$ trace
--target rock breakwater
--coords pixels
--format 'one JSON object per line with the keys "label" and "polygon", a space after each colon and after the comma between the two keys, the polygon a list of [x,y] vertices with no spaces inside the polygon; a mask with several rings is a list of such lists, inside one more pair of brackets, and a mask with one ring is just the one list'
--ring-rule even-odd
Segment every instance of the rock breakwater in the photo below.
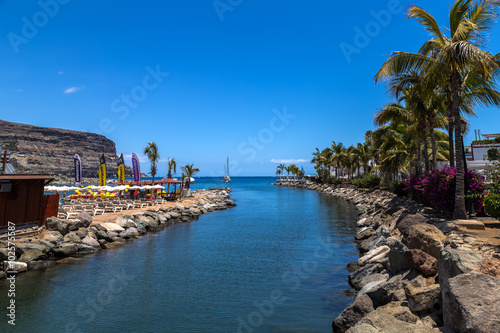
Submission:
{"label": "rock breakwater", "polygon": [[132,213],[116,216],[118,214],[101,215],[98,220],[87,213],[82,213],[74,219],[61,219],[54,217],[48,219],[45,226],[36,228],[36,234],[28,237],[21,237],[9,240],[5,235],[0,240],[0,260],[4,269],[0,271],[0,279],[6,277],[8,271],[14,271],[18,273],[30,270],[37,270],[49,268],[57,264],[65,264],[80,261],[84,255],[91,254],[101,250],[119,247],[124,245],[129,241],[150,232],[154,232],[178,223],[186,223],[198,218],[203,214],[235,206],[229,195],[231,189],[216,189],[193,191],[194,197],[188,202],[180,202],[154,206],[137,210]]}
{"label": "rock breakwater", "polygon": [[331,324],[334,332],[500,332],[500,320],[497,315],[500,310],[500,248],[486,244],[477,246],[474,237],[458,228],[456,221],[448,220],[431,209],[410,200],[385,191],[359,189],[349,185],[323,185],[311,183],[280,183],[276,185],[299,187],[342,198],[356,206],[359,215],[355,240],[360,256],[357,262],[349,264],[349,284],[357,291],[354,300]]}

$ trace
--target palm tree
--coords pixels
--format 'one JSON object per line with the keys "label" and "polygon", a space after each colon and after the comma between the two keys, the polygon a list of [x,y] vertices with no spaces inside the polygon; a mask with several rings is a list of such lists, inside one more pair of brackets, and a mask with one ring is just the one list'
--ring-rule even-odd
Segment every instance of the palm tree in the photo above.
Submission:
{"label": "palm tree", "polygon": [[168,173],[167,177],[168,179],[172,179],[172,168],[173,170],[175,175],[176,171],[176,162],[174,158],[168,160]]}
{"label": "palm tree", "polygon": [[344,147],[342,142],[337,143],[334,141],[332,141],[331,150],[333,154],[332,158],[335,169],[336,178],[338,178],[339,169],[342,165],[342,161],[344,158],[343,153]]}
{"label": "palm tree", "polygon": [[464,166],[462,140],[462,134],[456,120],[460,119],[461,99],[464,90],[463,85],[466,73],[473,71],[481,74],[483,78],[499,75],[500,69],[499,55],[495,56],[488,52],[481,49],[485,39],[485,31],[490,29],[498,13],[500,2],[496,0],[484,0],[480,1],[464,0],[457,0],[451,8],[449,16],[450,24],[448,37],[441,29],[433,16],[418,6],[411,7],[408,13],[408,17],[417,19],[432,38],[424,43],[418,53],[395,52],[384,64],[375,77],[376,82],[388,77],[411,71],[428,73],[436,77],[445,76],[449,79],[448,88],[451,95],[451,115],[454,119],[455,135],[456,182],[454,219],[467,219],[464,196]]}
{"label": "palm tree", "polygon": [[155,142],[149,142],[147,146],[144,149],[144,153],[147,157],[149,160],[151,164],[150,173],[152,177],[152,182],[154,185],[154,182],[155,176],[157,172],[157,168],[156,164],[158,161],[160,157],[158,150],[158,148]]}
{"label": "palm tree", "polygon": [[279,164],[277,168],[278,175],[282,175],[283,174],[283,170],[287,167],[283,164]]}
{"label": "palm tree", "polygon": [[191,178],[193,175],[200,171],[199,168],[195,168],[194,169],[193,164],[188,164],[184,166],[181,166],[181,170],[184,172],[186,179],[186,189],[188,189],[190,188]]}

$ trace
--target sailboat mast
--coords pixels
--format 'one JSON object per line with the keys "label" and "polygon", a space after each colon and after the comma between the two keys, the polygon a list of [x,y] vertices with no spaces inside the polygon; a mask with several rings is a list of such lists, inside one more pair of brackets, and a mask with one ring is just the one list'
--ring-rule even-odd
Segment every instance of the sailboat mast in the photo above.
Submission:
{"label": "sailboat mast", "polygon": [[227,157],[227,175],[229,178],[229,157]]}

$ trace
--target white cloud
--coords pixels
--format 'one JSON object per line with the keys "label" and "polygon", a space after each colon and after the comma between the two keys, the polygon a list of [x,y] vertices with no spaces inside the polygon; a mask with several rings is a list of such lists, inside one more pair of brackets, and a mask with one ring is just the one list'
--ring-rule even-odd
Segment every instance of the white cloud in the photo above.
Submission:
{"label": "white cloud", "polygon": [[309,162],[309,160],[303,159],[271,159],[270,162],[273,163],[279,164],[283,163],[284,164],[292,164]]}
{"label": "white cloud", "polygon": [[[149,161],[145,155],[138,153],[136,153],[137,156],[139,160],[139,162],[144,163]],[[124,155],[124,159],[127,160],[131,160],[132,158],[132,153],[123,153]],[[118,156],[121,154],[117,154]]]}
{"label": "white cloud", "polygon": [[62,75],[65,73],[62,71],[58,71],[57,74]]}
{"label": "white cloud", "polygon": [[75,93],[83,88],[79,87],[69,87],[71,88],[67,88],[64,92],[64,94],[68,94]]}

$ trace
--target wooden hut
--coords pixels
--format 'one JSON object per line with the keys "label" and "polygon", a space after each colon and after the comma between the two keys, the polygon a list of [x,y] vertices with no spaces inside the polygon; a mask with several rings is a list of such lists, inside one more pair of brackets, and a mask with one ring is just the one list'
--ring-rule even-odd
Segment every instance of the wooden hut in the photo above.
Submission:
{"label": "wooden hut", "polygon": [[8,222],[12,222],[19,226],[29,224],[44,224],[45,220],[44,214],[46,209],[46,202],[44,202],[44,186],[54,179],[48,175],[32,174],[7,174],[5,175],[0,175],[0,228],[6,227]]}

